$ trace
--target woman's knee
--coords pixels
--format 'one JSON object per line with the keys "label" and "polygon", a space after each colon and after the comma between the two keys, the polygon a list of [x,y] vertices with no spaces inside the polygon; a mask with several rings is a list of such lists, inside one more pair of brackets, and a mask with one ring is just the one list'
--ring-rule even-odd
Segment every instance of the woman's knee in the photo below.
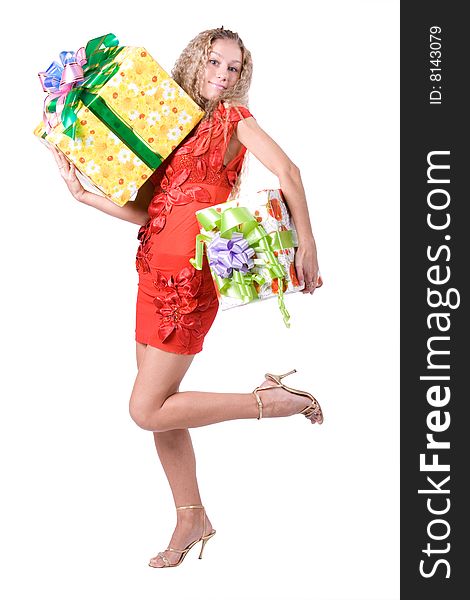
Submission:
{"label": "woman's knee", "polygon": [[182,379],[194,357],[187,355],[180,355],[163,351],[151,346],[137,345],[139,369],[132,392],[129,409],[130,415],[139,427],[151,431],[164,431],[169,430],[162,421],[161,407],[168,397],[177,392]]}
{"label": "woman's knee", "polygon": [[164,401],[164,397],[161,402],[149,403],[144,401],[133,393],[129,403],[129,413],[133,421],[141,428],[148,431],[164,431],[166,430],[162,421],[160,413],[160,408]]}
{"label": "woman's knee", "polygon": [[136,410],[131,408],[129,412],[132,419],[140,428],[146,431],[155,432],[164,432],[168,430],[159,416],[159,410],[151,414],[144,411]]}

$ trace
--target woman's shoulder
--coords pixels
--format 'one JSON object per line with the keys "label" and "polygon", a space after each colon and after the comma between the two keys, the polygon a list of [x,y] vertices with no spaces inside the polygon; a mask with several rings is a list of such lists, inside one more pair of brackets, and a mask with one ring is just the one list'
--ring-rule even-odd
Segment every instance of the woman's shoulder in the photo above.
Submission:
{"label": "woman's shoulder", "polygon": [[220,102],[219,109],[227,114],[230,121],[237,121],[248,118],[253,116],[251,112],[247,106],[239,104],[234,104],[227,102]]}

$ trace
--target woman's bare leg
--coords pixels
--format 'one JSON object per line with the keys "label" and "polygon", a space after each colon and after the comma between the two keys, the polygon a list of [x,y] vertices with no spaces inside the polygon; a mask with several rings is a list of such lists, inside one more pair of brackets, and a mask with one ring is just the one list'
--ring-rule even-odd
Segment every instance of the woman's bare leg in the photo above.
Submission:
{"label": "woman's bare leg", "polygon": [[[203,426],[234,419],[257,418],[259,413],[256,399],[252,393],[219,393],[192,391],[178,392],[180,382],[194,356],[169,353],[147,345],[140,366],[130,401],[130,413],[134,421],[143,429],[162,432],[169,430]],[[293,415],[300,412],[310,402],[305,398],[288,392],[280,388],[260,392],[263,404],[263,417],[276,417]],[[271,386],[273,382],[265,381],[263,387]]]}
{"label": "woman's bare leg", "polygon": [[[176,506],[196,505],[202,504],[199,492],[196,474],[196,464],[194,452],[190,435],[188,429],[176,429],[163,432],[154,432],[154,439],[157,452],[171,489]],[[177,523],[168,547],[183,548],[203,533],[204,515],[202,509],[177,511]],[[137,364],[139,369],[147,345],[137,343]],[[163,553],[171,563],[175,563],[179,558],[181,554],[168,551]],[[162,558],[156,557],[150,560],[150,564],[157,567],[165,566]],[[207,518],[204,534],[212,530],[211,522]],[[191,360],[187,360],[189,368]]]}

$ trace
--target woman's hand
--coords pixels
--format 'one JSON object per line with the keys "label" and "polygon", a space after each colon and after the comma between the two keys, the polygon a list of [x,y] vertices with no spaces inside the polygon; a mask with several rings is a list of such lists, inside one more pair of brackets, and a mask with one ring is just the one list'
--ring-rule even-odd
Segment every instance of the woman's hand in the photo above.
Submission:
{"label": "woman's hand", "polygon": [[66,156],[59,150],[54,147],[50,147],[62,177],[72,195],[79,201],[84,204],[95,208],[105,213],[120,219],[128,221],[135,224],[142,225],[148,221],[149,217],[147,210],[150,201],[153,195],[155,185],[150,178],[140,188],[135,201],[128,202],[123,206],[119,206],[106,196],[100,194],[96,194],[85,189],[80,182],[77,176],[75,166],[67,160]]}
{"label": "woman's hand", "polygon": [[76,170],[74,165],[68,161],[65,155],[54,147],[50,147],[51,151],[59,168],[60,173],[68,188],[71,193],[77,201],[82,201],[85,191],[76,174]]}
{"label": "woman's hand", "polygon": [[313,238],[311,241],[301,243],[300,242],[295,254],[295,267],[298,279],[301,285],[305,282],[305,287],[301,292],[305,294],[308,293],[313,294],[316,288],[322,286],[323,282],[319,273],[316,248]]}

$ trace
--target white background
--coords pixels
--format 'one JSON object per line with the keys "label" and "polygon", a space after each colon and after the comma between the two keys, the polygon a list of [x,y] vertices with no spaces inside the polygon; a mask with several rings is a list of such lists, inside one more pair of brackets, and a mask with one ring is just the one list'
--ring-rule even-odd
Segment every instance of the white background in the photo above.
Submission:
{"label": "white background", "polygon": [[[14,8],[14,21],[2,25],[4,65],[2,195],[2,406],[0,438],[2,465],[2,597],[12,600],[36,597],[50,600],[156,598],[203,600],[381,600],[398,598],[399,567],[398,392],[398,168],[398,42],[398,1],[244,1],[229,3],[94,2]],[[308,198],[324,286],[312,296],[291,295],[286,298],[293,324],[286,330],[274,300],[219,313],[201,354],[195,358],[181,389],[250,391],[262,381],[264,372],[300,371],[286,383],[314,392],[322,404],[326,418],[323,427],[313,426],[302,416],[273,420],[234,421],[192,430],[202,498],[217,533],[200,562],[194,549],[178,569],[155,570],[147,566],[148,559],[166,547],[176,521],[170,491],[154,449],[152,434],[139,429],[128,415],[128,400],[135,376],[134,317],[137,276],[134,265],[137,227],[76,203],[65,188],[50,154],[31,133],[41,118],[44,93],[36,76],[64,49],[76,49],[91,38],[112,31],[124,45],[143,45],[168,71],[187,42],[201,30],[221,26],[238,31],[253,55],[255,69],[249,107],[260,124],[300,167]],[[245,191],[277,186],[277,180],[252,158]]]}

